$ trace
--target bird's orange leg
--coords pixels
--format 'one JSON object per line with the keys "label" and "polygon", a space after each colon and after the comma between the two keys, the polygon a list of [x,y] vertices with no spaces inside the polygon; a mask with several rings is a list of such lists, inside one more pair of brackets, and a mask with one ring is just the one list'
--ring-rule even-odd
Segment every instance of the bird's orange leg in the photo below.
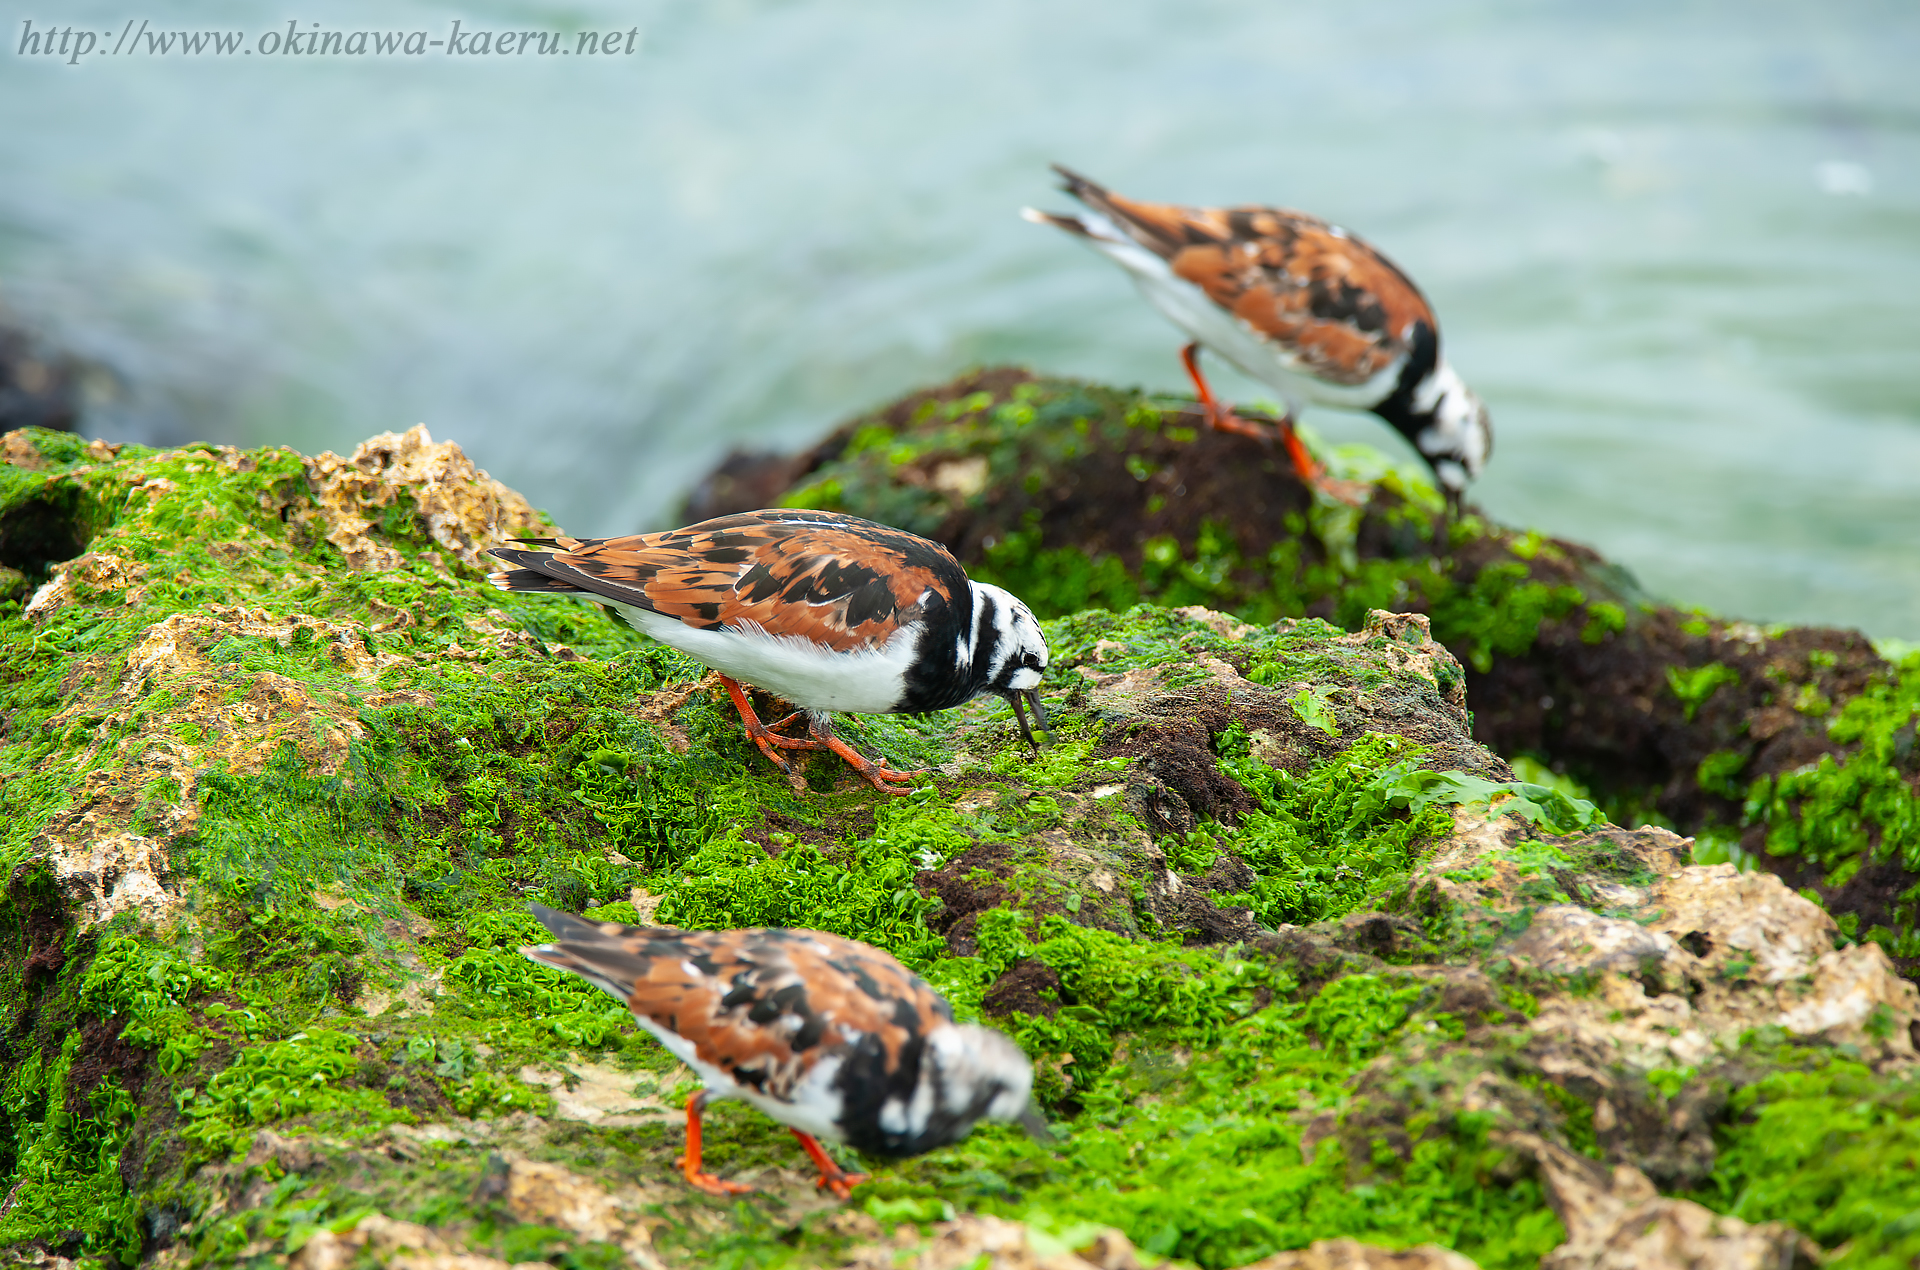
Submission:
{"label": "bird's orange leg", "polygon": [[1288,417],[1281,422],[1281,441],[1287,451],[1297,476],[1305,483],[1312,485],[1319,483],[1325,476],[1325,467],[1311,456],[1295,430],[1292,419]]}
{"label": "bird's orange leg", "polygon": [[683,1172],[689,1183],[701,1191],[720,1197],[752,1193],[754,1187],[721,1179],[702,1170],[702,1134],[701,1117],[707,1091],[699,1091],[690,1096],[686,1105],[687,1118],[686,1149],[681,1163]]}
{"label": "bird's orange leg", "polygon": [[1262,426],[1242,418],[1229,407],[1218,402],[1199,367],[1198,356],[1200,346],[1196,341],[1186,345],[1181,352],[1181,359],[1192,381],[1209,426],[1215,430],[1244,436],[1267,443],[1276,439],[1275,434]]}
{"label": "bird's orange leg", "polygon": [[885,782],[909,782],[925,772],[887,768],[885,763],[868,759],[836,736],[823,718],[809,717],[809,738],[781,736],[772,730],[792,722],[806,712],[797,712],[768,727],[759,719],[739,682],[725,675],[720,675],[750,738],[770,760],[785,773],[796,792],[805,792],[804,778],[780,750],[829,750],[838,755],[860,776],[882,793],[898,795],[909,791],[892,787]]}
{"label": "bird's orange leg", "polygon": [[[1327,476],[1324,466],[1312,457],[1296,432],[1291,411],[1277,425],[1277,438],[1285,448],[1297,476],[1303,484],[1356,507],[1366,502],[1370,492],[1365,483],[1335,479]],[[1271,445],[1276,435],[1260,425],[1242,418],[1230,408],[1219,404],[1205,380],[1198,363],[1199,343],[1193,342],[1182,348],[1181,359],[1193,383],[1209,425],[1216,430],[1251,437]]]}
{"label": "bird's orange leg", "polygon": [[807,712],[803,710],[797,710],[778,720],[765,725],[769,732],[778,733],[789,725],[806,717]]}
{"label": "bird's orange leg", "polygon": [[[805,792],[805,782],[795,766],[779,750],[784,749],[818,749],[818,745],[811,741],[780,736],[771,731],[758,717],[738,681],[726,675],[719,675],[720,682],[724,685],[741,719],[747,735],[768,759],[787,776],[789,782],[796,792]],[[780,721],[782,725],[792,720],[790,716]]]}
{"label": "bird's orange leg", "polygon": [[868,1180],[869,1175],[860,1173],[849,1173],[836,1164],[819,1142],[808,1134],[794,1128],[792,1132],[820,1170],[816,1185],[843,1200],[851,1198],[851,1187]]}
{"label": "bird's orange leg", "polygon": [[885,782],[909,783],[914,779],[927,773],[923,770],[894,769],[886,767],[884,759],[877,762],[868,759],[834,734],[822,720],[815,720],[811,726],[811,733],[820,747],[828,749],[841,757],[862,778],[880,792],[891,795],[902,795],[911,791],[904,788],[895,788]]}

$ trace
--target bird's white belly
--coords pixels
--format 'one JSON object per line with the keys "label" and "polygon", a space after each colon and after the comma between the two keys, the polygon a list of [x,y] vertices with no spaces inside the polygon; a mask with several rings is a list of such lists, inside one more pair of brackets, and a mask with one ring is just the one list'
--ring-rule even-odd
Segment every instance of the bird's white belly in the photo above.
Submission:
{"label": "bird's white belly", "polygon": [[880,647],[856,653],[835,653],[798,636],[773,636],[754,626],[700,630],[655,612],[615,602],[611,604],[633,627],[725,674],[763,689],[806,709],[863,713],[890,713],[904,696],[905,671],[912,658],[918,623],[902,628]]}
{"label": "bird's white belly", "polygon": [[843,1106],[841,1097],[832,1087],[843,1061],[837,1054],[821,1058],[793,1087],[791,1101],[772,1098],[736,1081],[730,1073],[699,1058],[692,1042],[647,1017],[636,1015],[634,1020],[695,1072],[714,1099],[738,1098],[754,1106],[774,1120],[819,1138],[842,1143],[845,1139],[844,1131],[835,1121]]}
{"label": "bird's white belly", "polygon": [[843,1096],[832,1086],[842,1067],[842,1059],[836,1055],[828,1055],[819,1059],[793,1087],[790,1100],[779,1100],[759,1093],[748,1087],[741,1087],[738,1096],[774,1119],[799,1131],[834,1142],[845,1142],[845,1131],[836,1121],[844,1106]]}

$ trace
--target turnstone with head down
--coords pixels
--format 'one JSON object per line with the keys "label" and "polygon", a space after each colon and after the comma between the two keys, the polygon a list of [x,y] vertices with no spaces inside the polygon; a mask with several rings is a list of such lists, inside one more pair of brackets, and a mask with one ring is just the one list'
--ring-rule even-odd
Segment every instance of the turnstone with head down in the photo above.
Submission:
{"label": "turnstone with head down", "polygon": [[[916,535],[844,514],[806,510],[761,510],[723,517],[661,533],[599,539],[552,538],[490,552],[513,566],[490,575],[499,589],[570,594],[596,599],[627,624],[717,670],[754,744],[802,790],[805,783],[781,750],[832,750],[882,793],[925,773],[890,768],[863,756],[833,733],[830,712],[884,713],[933,711],[958,706],[985,692],[1008,699],[1024,738],[1035,744],[1023,706],[1032,708],[1035,728],[1048,728],[1037,691],[1050,654],[1037,621],[1022,602],[998,586],[972,582],[945,547]],[[762,687],[800,709],[771,725],[758,719],[740,683]],[[804,716],[809,728],[805,739],[778,730]]]}
{"label": "turnstone with head down", "polygon": [[1485,407],[1441,355],[1438,321],[1416,285],[1379,250],[1343,229],[1299,211],[1256,206],[1204,210],[1123,197],[1057,164],[1065,189],[1090,209],[1069,216],[1024,209],[1025,218],[1071,231],[1127,269],[1148,299],[1192,338],[1181,354],[1211,426],[1268,440],[1272,435],[1216,401],[1199,368],[1197,354],[1202,345],[1278,392],[1287,406],[1278,431],[1302,480],[1352,502],[1359,488],[1327,478],[1294,433],[1293,421],[1305,403],[1372,411],[1409,439],[1432,469],[1450,504],[1456,506],[1468,483],[1479,476],[1492,450],[1492,427]]}
{"label": "turnstone with head down", "polygon": [[597,923],[533,904],[532,912],[556,942],[522,948],[531,960],[574,973],[624,1002],[640,1024],[701,1078],[706,1087],[687,1100],[687,1143],[681,1169],[691,1184],[716,1196],[745,1193],[753,1188],[708,1174],[702,1167],[701,1113],[714,1100],[740,1097],[790,1128],[820,1170],[818,1185],[844,1199],[864,1176],[840,1169],[817,1140],[823,1137],[878,1156],[909,1157],[958,1141],[981,1119],[1019,1123],[1038,1137],[1046,1137],[1045,1123],[1030,1103],[1032,1072],[1029,1060],[1007,1036],[985,1027],[956,1024],[946,1001],[885,951],[819,931],[775,929],[703,931]]}

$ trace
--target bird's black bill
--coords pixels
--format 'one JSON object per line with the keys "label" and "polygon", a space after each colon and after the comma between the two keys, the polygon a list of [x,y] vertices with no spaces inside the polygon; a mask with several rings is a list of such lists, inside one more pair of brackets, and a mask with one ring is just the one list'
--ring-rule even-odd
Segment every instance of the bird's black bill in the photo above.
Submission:
{"label": "bird's black bill", "polygon": [[1043,1143],[1051,1143],[1056,1140],[1048,1127],[1044,1117],[1033,1104],[1029,1103],[1015,1122],[1022,1129],[1035,1141]]}
{"label": "bird's black bill", "polygon": [[[1050,728],[1037,689],[1008,690],[1006,695],[1011,705],[1023,737],[1036,754],[1041,744],[1035,740],[1034,729],[1050,739]],[[1023,702],[1033,710],[1035,728],[1030,729],[1028,721],[1023,709]]]}

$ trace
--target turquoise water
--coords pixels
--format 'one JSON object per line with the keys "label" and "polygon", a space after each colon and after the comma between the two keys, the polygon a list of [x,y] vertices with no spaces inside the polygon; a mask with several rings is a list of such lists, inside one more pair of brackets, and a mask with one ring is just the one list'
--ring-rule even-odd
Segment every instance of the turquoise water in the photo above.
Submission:
{"label": "turquoise water", "polygon": [[[111,436],[349,449],[362,436],[423,421],[581,533],[666,524],[683,489],[730,446],[796,447],[847,414],[975,363],[1001,361],[1177,391],[1177,337],[1106,261],[1015,216],[1020,205],[1062,206],[1045,168],[1058,158],[1128,193],[1183,202],[1282,202],[1330,217],[1381,244],[1423,284],[1441,314],[1451,358],[1492,407],[1499,444],[1478,496],[1492,515],[1595,544],[1664,597],[1754,619],[1845,624],[1882,636],[1920,637],[1920,78],[1920,5],[1752,3],[1151,3],[892,5],[835,0],[685,4],[314,5],[307,12],[238,0],[226,4],[59,5],[64,25],[264,32],[300,28],[446,31],[639,31],[632,56],[90,56],[74,65],[17,51],[31,7],[0,3],[0,304],[122,372],[128,390],[93,416]],[[1371,418],[1322,413],[1309,420],[1334,439],[1394,440]],[[1229,394],[1262,395],[1222,372]]]}

